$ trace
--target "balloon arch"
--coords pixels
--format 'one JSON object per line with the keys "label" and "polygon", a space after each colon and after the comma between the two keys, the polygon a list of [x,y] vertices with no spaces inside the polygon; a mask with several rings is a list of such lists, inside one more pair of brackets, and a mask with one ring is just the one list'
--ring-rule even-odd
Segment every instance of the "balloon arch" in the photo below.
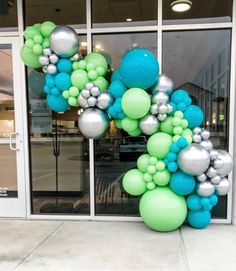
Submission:
{"label": "balloon arch", "polygon": [[205,228],[210,222],[212,208],[217,204],[219,196],[226,195],[230,189],[230,183],[226,177],[232,169],[232,158],[226,151],[214,149],[208,130],[200,127],[204,120],[204,114],[200,107],[193,105],[189,94],[183,89],[173,90],[173,81],[164,74],[159,74],[159,66],[156,57],[148,50],[136,47],[126,52],[121,60],[119,68],[112,73],[111,82],[107,81],[105,77],[108,70],[108,65],[104,55],[97,53],[90,53],[83,58],[79,53],[79,42],[77,33],[71,27],[64,25],[56,26],[52,21],[27,27],[24,32],[25,42],[21,50],[21,56],[25,65],[34,69],[41,69],[46,75],[44,91],[47,95],[48,106],[55,112],[62,112],[67,110],[71,107],[83,107],[83,112],[79,117],[78,124],[80,131],[85,137],[95,139],[101,138],[107,130],[112,119],[116,127],[125,131],[131,136],[136,136],[143,134],[149,136],[147,143],[147,152],[139,157],[137,161],[137,168],[129,170],[123,177],[123,186],[126,192],[134,196],[142,195],[139,206],[140,214],[145,224],[152,229],[158,231],[171,231],[176,229],[186,221],[194,228]]}

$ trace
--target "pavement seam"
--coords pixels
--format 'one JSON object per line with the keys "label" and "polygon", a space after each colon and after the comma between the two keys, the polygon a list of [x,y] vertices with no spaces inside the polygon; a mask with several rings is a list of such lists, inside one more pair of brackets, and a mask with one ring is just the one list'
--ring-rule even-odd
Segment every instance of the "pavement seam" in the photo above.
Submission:
{"label": "pavement seam", "polygon": [[23,258],[14,268],[15,269],[16,269],[30,257],[38,248],[54,234],[64,223],[64,221],[61,221],[59,225],[58,225],[50,231],[48,235],[39,242],[35,247],[31,249],[32,250],[28,252]]}
{"label": "pavement seam", "polygon": [[183,267],[185,271],[190,271],[189,263],[188,261],[187,252],[183,236],[182,232],[182,228],[181,228],[177,231],[179,231],[180,237],[180,247],[181,259],[183,259]]}

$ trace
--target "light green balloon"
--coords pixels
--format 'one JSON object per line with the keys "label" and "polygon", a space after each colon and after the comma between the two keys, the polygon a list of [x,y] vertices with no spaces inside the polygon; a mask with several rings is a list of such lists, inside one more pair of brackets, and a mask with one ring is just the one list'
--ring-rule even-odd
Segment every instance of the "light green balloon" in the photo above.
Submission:
{"label": "light green balloon", "polygon": [[94,52],[89,54],[83,59],[87,62],[85,63],[92,63],[95,67],[95,68],[99,66],[103,66],[107,72],[108,65],[107,62],[105,58],[102,54],[95,52]]}
{"label": "light green balloon", "polygon": [[150,98],[146,91],[142,89],[138,88],[132,88],[128,90],[127,90],[122,97],[121,103],[124,113],[129,117],[135,119],[139,119],[145,116],[148,112],[150,108],[151,103]]}
{"label": "light green balloon", "polygon": [[96,80],[98,76],[97,72],[95,71],[97,70],[91,70],[89,71],[88,72],[88,78],[91,80]]}
{"label": "light green balloon", "polygon": [[45,37],[49,37],[56,26],[53,22],[49,21],[45,21],[47,22],[42,23],[40,30],[42,35]]}
{"label": "light green balloon", "polygon": [[158,132],[150,137],[147,143],[147,149],[150,155],[157,157],[159,159],[164,159],[168,153],[170,149],[170,145],[172,144],[172,137],[168,134],[160,132]]}
{"label": "light green balloon", "polygon": [[130,195],[137,196],[143,194],[146,190],[146,184],[143,178],[143,174],[140,170],[136,169],[131,169],[124,175],[123,180],[123,186],[126,192],[130,194]]}
{"label": "light green balloon", "polygon": [[162,170],[164,171],[158,171],[153,175],[153,179],[156,184],[160,186],[166,186],[170,181],[171,177],[171,173],[166,169]]}
{"label": "light green balloon", "polygon": [[50,47],[50,41],[48,37],[45,37],[43,43],[42,44],[43,48],[47,48]]}
{"label": "light green balloon", "polygon": [[37,28],[40,32],[41,24],[42,23],[37,23],[32,26],[36,28]]}
{"label": "light green balloon", "polygon": [[40,31],[35,27],[33,26],[30,26],[26,27],[26,28],[24,32],[24,37],[27,39],[33,39],[35,35],[40,35]]}
{"label": "light green balloon", "polygon": [[128,134],[131,136],[138,136],[143,132],[138,128],[136,129],[128,132]]}
{"label": "light green balloon", "polygon": [[97,76],[97,79],[93,81],[94,84],[99,87],[102,92],[106,91],[108,87],[108,83],[106,79],[103,77],[99,76],[98,78]]}
{"label": "light green balloon", "polygon": [[89,81],[87,74],[87,72],[83,70],[77,70],[73,71],[73,72],[71,76],[71,79],[72,85],[77,87],[80,90],[84,89],[85,86]]}
{"label": "light green balloon", "polygon": [[148,154],[143,154],[140,156],[139,157],[137,161],[137,166],[139,170],[145,173],[146,172],[149,165],[150,155]]}
{"label": "light green balloon", "polygon": [[69,90],[64,90],[66,91],[63,91],[62,95],[65,99],[69,99],[70,95]]}
{"label": "light green balloon", "polygon": [[34,54],[31,48],[25,47],[27,46],[22,46],[20,54],[21,54],[22,61],[23,61],[25,65],[31,68],[39,68],[41,66],[38,60],[38,55]]}
{"label": "light green balloon", "polygon": [[183,224],[186,218],[187,212],[187,207],[186,202],[184,197],[176,194],[167,186],[165,187],[158,187],[151,191],[147,191],[142,197],[140,201],[139,208],[140,213],[143,220],[146,225],[150,228],[157,231],[166,232],[175,230]]}
{"label": "light green balloon", "polygon": [[119,119],[115,119],[114,122],[115,126],[119,129],[122,129],[121,120]]}
{"label": "light green balloon", "polygon": [[76,98],[72,97],[69,97],[68,102],[70,106],[78,107],[77,106],[79,105]]}
{"label": "light green balloon", "polygon": [[75,97],[77,97],[79,94],[79,89],[77,87],[73,86],[69,88],[69,92],[70,96]]}
{"label": "light green balloon", "polygon": [[121,122],[122,129],[126,131],[127,132],[133,131],[137,129],[138,127],[138,121],[130,118],[128,117],[126,117],[122,119]]}
{"label": "light green balloon", "polygon": [[160,131],[163,132],[167,133],[171,135],[173,135],[173,129],[174,127],[172,123],[173,117],[170,116],[166,118],[166,120],[161,122],[160,125]]}
{"label": "light green balloon", "polygon": [[43,49],[41,45],[39,44],[34,44],[32,48],[33,53],[39,56],[40,55],[43,53]]}

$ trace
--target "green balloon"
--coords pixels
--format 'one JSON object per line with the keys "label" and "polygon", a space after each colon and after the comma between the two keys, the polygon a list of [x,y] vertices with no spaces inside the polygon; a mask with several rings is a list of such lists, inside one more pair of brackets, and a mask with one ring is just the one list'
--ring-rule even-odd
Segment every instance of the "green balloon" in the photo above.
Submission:
{"label": "green balloon", "polygon": [[108,65],[106,60],[104,56],[99,53],[93,52],[95,53],[91,53],[87,55],[84,59],[86,62],[87,63],[92,63],[95,67],[95,68],[99,66],[103,66],[106,70],[107,72]]}
{"label": "green balloon", "polygon": [[25,65],[31,68],[39,68],[41,66],[38,60],[38,55],[34,54],[31,48],[25,47],[27,46],[22,46],[20,54],[21,54],[22,61],[23,61]]}
{"label": "green balloon", "polygon": [[42,23],[40,30],[42,35],[45,37],[49,37],[56,26],[53,22],[49,21],[45,21],[47,22]]}
{"label": "green balloon", "polygon": [[68,102],[70,106],[74,106],[75,107],[79,106],[79,105],[76,98],[72,97],[69,97]]}
{"label": "green balloon", "polygon": [[73,86],[71,88],[70,86],[69,92],[70,96],[75,97],[76,98],[79,94],[79,89],[77,87]]}
{"label": "green balloon", "polygon": [[174,230],[181,226],[184,222],[187,214],[187,207],[186,202],[184,197],[176,194],[167,186],[165,187],[158,187],[151,191],[147,191],[142,197],[140,201],[139,208],[140,213],[142,218],[147,226],[152,229],[158,231],[165,232]]}
{"label": "green balloon", "polygon": [[89,81],[87,74],[87,72],[83,70],[77,70],[73,71],[73,72],[71,76],[71,79],[72,85],[76,87],[80,90],[84,89],[85,86]]}
{"label": "green balloon", "polygon": [[158,171],[154,174],[153,179],[156,184],[160,186],[166,186],[170,181],[171,177],[171,173],[166,169],[165,169],[161,171]]}
{"label": "green balloon", "polygon": [[127,133],[131,136],[135,136],[133,137],[138,136],[142,133],[142,132],[138,127],[137,129],[130,131]]}
{"label": "green balloon", "polygon": [[150,155],[148,154],[143,154],[138,158],[137,162],[137,166],[139,170],[145,173],[146,172],[149,165]]}
{"label": "green balloon", "polygon": [[103,77],[99,76],[98,78],[97,76],[97,79],[93,81],[94,84],[99,87],[102,92],[106,91],[108,87],[108,83],[106,79]]}
{"label": "green balloon", "polygon": [[43,49],[41,45],[39,44],[34,44],[32,48],[33,53],[37,55],[41,55],[43,53]]}
{"label": "green balloon", "polygon": [[170,149],[170,145],[172,144],[172,137],[168,134],[160,132],[158,132],[150,137],[147,143],[147,149],[150,155],[157,157],[159,159],[164,159],[168,153]]}
{"label": "green balloon", "polygon": [[169,133],[167,134],[173,135],[173,129],[174,127],[172,123],[173,117],[170,116],[166,118],[166,120],[160,123],[160,131],[164,132],[165,133]]}
{"label": "green balloon", "polygon": [[115,126],[119,129],[122,129],[121,120],[119,119],[115,119],[114,122]]}
{"label": "green balloon", "polygon": [[36,28],[40,31],[41,27],[41,23],[37,23],[32,26]]}
{"label": "green balloon", "polygon": [[50,47],[50,42],[49,38],[45,37],[43,43],[42,44],[43,48],[47,48]]}
{"label": "green balloon", "polygon": [[146,184],[143,178],[143,174],[140,170],[136,169],[131,169],[124,175],[123,180],[123,186],[126,192],[130,194],[131,195],[135,196],[143,194],[146,190]]}
{"label": "green balloon", "polygon": [[40,31],[35,27],[33,26],[30,26],[26,27],[26,28],[24,32],[24,36],[26,40],[29,39],[33,39],[35,35],[40,35]]}
{"label": "green balloon", "polygon": [[122,119],[121,122],[122,129],[126,131],[127,132],[133,131],[137,129],[138,127],[138,121],[130,118],[128,117],[126,117]]}
{"label": "green balloon", "polygon": [[142,89],[138,88],[132,88],[128,90],[127,90],[122,97],[121,103],[124,113],[129,117],[135,119],[139,119],[145,116],[148,112],[150,108],[151,103],[150,98],[146,91]]}

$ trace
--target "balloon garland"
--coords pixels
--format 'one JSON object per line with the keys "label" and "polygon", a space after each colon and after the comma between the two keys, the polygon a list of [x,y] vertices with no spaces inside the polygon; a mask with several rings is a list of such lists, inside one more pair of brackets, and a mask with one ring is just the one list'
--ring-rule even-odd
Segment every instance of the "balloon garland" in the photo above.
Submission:
{"label": "balloon garland", "polygon": [[187,220],[190,225],[195,228],[205,228],[210,222],[212,208],[217,204],[219,196],[226,195],[230,189],[230,183],[227,178],[233,166],[232,158],[226,151],[214,149],[208,130],[200,127],[204,120],[204,114],[200,107],[193,105],[189,95],[184,89],[173,90],[173,81],[164,74],[159,74],[159,66],[155,56],[148,50],[141,48],[134,48],[125,53],[121,60],[120,67],[112,73],[110,85],[105,77],[108,70],[108,65],[104,55],[97,53],[91,53],[83,58],[79,53],[79,42],[77,33],[69,26],[57,26],[51,22],[43,22],[26,28],[24,33],[25,43],[21,50],[21,56],[25,65],[34,69],[40,69],[46,74],[44,90],[47,95],[48,106],[55,112],[62,112],[67,110],[71,107],[82,107],[83,111],[79,118],[78,123],[80,131],[85,137],[94,139],[101,138],[109,127],[110,120],[113,119],[116,127],[125,131],[131,136],[136,136],[143,134],[149,136],[147,143],[147,153],[141,155],[137,161],[137,167],[128,171],[123,178],[123,186],[126,192],[134,196],[141,196],[139,210],[145,224],[152,229],[158,231],[169,231],[177,229]]}

